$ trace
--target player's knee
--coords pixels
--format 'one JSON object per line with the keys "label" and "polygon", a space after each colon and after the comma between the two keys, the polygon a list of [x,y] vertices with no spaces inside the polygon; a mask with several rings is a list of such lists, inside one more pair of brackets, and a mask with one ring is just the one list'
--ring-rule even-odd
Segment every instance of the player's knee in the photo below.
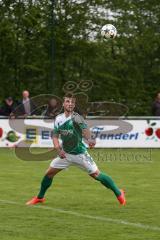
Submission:
{"label": "player's knee", "polygon": [[47,173],[45,174],[49,177],[47,178],[53,178],[55,174],[51,173]]}
{"label": "player's knee", "polygon": [[46,174],[49,178],[53,178],[60,170],[52,168],[49,168],[46,173]]}
{"label": "player's knee", "polygon": [[100,171],[98,170],[97,169],[94,173],[90,174],[90,176],[97,180],[98,175],[99,177]]}

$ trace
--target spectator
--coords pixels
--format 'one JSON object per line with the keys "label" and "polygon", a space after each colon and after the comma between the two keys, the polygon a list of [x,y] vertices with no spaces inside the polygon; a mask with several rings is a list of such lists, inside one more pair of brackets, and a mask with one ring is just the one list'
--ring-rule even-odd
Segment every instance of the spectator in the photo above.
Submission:
{"label": "spectator", "polygon": [[36,107],[32,99],[29,98],[29,91],[25,90],[22,93],[22,99],[19,103],[18,107],[15,112],[17,112],[14,114],[21,116],[25,116],[23,117],[29,116],[35,114]]}
{"label": "spectator", "polygon": [[152,112],[153,116],[160,116],[160,92],[158,92],[154,102],[153,101],[152,108]]}
{"label": "spectator", "polygon": [[60,113],[61,109],[61,107],[62,107],[60,102],[58,101],[56,100],[58,99],[52,98],[48,101],[47,109],[42,113],[42,116],[50,118],[54,118]]}
{"label": "spectator", "polygon": [[0,109],[0,117],[3,116],[3,110],[1,106]]}
{"label": "spectator", "polygon": [[17,105],[14,101],[12,97],[8,97],[5,99],[0,111],[0,114],[4,116],[9,116],[13,113],[15,108],[16,108]]}

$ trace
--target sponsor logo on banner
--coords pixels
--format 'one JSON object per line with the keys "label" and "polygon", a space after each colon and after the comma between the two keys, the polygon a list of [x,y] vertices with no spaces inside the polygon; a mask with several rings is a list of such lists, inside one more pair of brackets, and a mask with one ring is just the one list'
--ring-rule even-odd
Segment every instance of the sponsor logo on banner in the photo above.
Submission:
{"label": "sponsor logo on banner", "polygon": [[158,123],[154,121],[153,123],[151,120],[147,120],[148,127],[147,127],[143,133],[144,134],[146,135],[146,139],[148,142],[148,140],[156,142],[160,141],[160,125],[158,128],[157,124]]}
{"label": "sponsor logo on banner", "polygon": [[42,130],[41,133],[41,139],[43,140],[47,140],[51,139],[51,132],[47,130]]}
{"label": "sponsor logo on banner", "polygon": [[53,144],[51,138],[51,131],[47,130],[41,130],[40,133],[40,144],[43,146],[49,147],[53,147]]}
{"label": "sponsor logo on banner", "polygon": [[126,141],[131,140],[137,140],[139,136],[139,132],[123,133],[119,133],[115,134],[111,133],[107,133],[107,131],[106,126],[96,126],[98,127],[91,128],[92,135],[95,139],[97,138],[101,140],[128,140]]}
{"label": "sponsor logo on banner", "polygon": [[38,129],[36,128],[26,128],[25,141],[26,143],[31,142],[36,144],[37,142],[38,144],[38,133],[37,135]]}
{"label": "sponsor logo on banner", "polygon": [[[15,131],[7,129],[9,130],[5,131],[0,127],[0,140],[3,146],[10,147],[16,147],[19,140],[20,140],[21,136],[18,135]],[[1,143],[0,145],[1,147]]]}
{"label": "sponsor logo on banner", "polygon": [[49,144],[50,146],[51,142],[51,131],[47,130],[43,130],[36,128],[27,128],[26,130],[26,134],[25,141],[28,142],[26,143],[31,142],[35,144],[39,144],[37,143],[44,144],[42,143],[46,144],[44,145]]}
{"label": "sponsor logo on banner", "polygon": [[6,136],[6,140],[8,140],[8,141],[13,143],[18,141],[20,137],[19,137],[15,131],[12,130],[8,132]]}
{"label": "sponsor logo on banner", "polygon": [[0,127],[0,138],[2,138],[3,134],[3,129],[4,128]]}

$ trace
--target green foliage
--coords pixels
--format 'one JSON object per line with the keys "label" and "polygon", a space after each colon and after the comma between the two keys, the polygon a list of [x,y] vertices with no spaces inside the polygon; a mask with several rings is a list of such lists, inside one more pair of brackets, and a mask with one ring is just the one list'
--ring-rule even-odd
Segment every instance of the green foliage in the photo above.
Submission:
{"label": "green foliage", "polygon": [[[159,181],[160,163],[159,159],[160,149],[120,149],[94,149],[89,151],[101,170],[109,174],[120,187],[124,187],[126,191],[127,205],[121,208],[116,198],[112,192],[90,177],[86,173],[75,167],[71,167],[67,171],[63,171],[56,175],[52,185],[46,194],[46,202],[42,205],[31,207],[25,205],[26,202],[38,193],[41,180],[45,172],[49,165],[49,161],[39,162],[35,162],[28,158],[28,162],[16,158],[14,150],[4,149],[1,148],[0,156],[1,182],[0,195],[1,223],[0,232],[1,240],[45,240],[98,240],[96,239],[105,240],[159,240],[160,219],[159,204]],[[47,151],[47,149],[32,149],[32,152],[36,155],[43,151]]]}
{"label": "green foliage", "polygon": [[[114,101],[124,103],[129,107],[129,115],[150,115],[150,109],[155,93],[160,90],[159,86],[160,72],[160,39],[159,35],[160,13],[160,5],[158,0],[150,1],[107,0],[79,1],[68,0],[60,1],[25,0],[7,1],[0,1],[0,14],[1,18],[0,25],[0,75],[1,87],[0,92],[2,100],[5,94],[19,96],[22,90],[26,88],[30,90],[32,95],[43,93],[51,93],[63,95],[62,86],[68,81],[92,80],[94,85],[92,91],[88,92],[90,101],[99,101],[97,100]],[[118,28],[118,35],[115,40],[103,41],[100,36],[100,29],[102,25],[108,23],[112,23]]]}

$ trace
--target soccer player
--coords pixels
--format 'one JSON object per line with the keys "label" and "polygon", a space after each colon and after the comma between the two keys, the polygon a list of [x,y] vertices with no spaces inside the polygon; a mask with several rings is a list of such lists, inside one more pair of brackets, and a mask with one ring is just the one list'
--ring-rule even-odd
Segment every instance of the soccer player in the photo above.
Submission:
{"label": "soccer player", "polygon": [[[125,195],[124,191],[119,189],[110,176],[100,171],[90,155],[89,154],[85,146],[82,141],[82,137],[87,141],[90,148],[94,147],[95,143],[91,137],[91,133],[84,121],[84,120],[79,114],[74,112],[76,101],[75,97],[71,94],[67,94],[64,98],[63,104],[64,112],[58,115],[55,120],[55,124],[53,134],[53,143],[58,155],[57,158],[53,159],[45,175],[42,180],[40,190],[37,196],[33,197],[33,198],[25,204],[32,205],[44,202],[45,200],[44,196],[47,190],[51,185],[54,177],[57,173],[64,169],[69,167],[70,165],[74,165],[86,171],[91,177],[100,182],[107,188],[111,189],[114,193],[118,200],[121,205],[126,205]],[[62,141],[62,146],[59,140],[60,136]]]}

